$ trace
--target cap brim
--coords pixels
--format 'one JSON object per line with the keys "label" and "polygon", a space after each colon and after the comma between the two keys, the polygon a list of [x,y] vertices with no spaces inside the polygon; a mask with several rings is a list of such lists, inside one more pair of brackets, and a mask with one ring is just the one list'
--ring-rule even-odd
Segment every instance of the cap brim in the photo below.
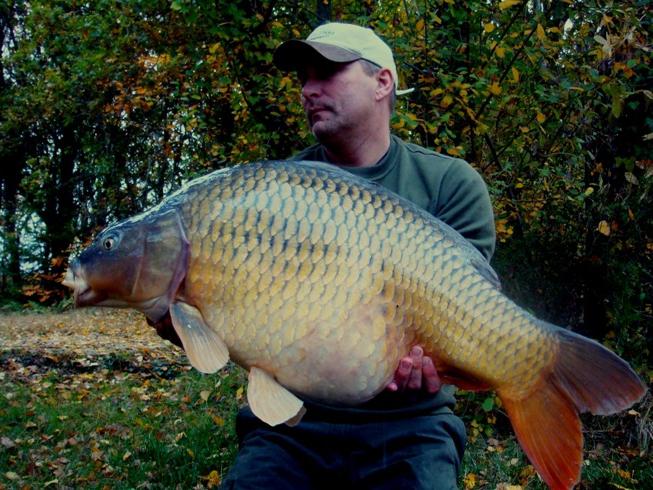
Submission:
{"label": "cap brim", "polygon": [[275,51],[273,57],[273,61],[276,66],[283,70],[294,70],[312,61],[322,58],[333,62],[342,63],[349,62],[361,59],[360,53],[328,44],[310,41],[300,40],[295,39],[284,42]]}

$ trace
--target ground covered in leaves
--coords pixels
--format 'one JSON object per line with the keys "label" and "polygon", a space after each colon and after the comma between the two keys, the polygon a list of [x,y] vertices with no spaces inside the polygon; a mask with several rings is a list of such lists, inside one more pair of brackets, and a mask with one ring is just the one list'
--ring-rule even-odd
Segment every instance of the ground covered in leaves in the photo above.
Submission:
{"label": "ground covered in leaves", "polygon": [[[215,488],[237,452],[234,428],[235,411],[244,403],[245,378],[242,371],[230,365],[217,375],[205,376],[191,370],[182,351],[160,339],[139,314],[122,310],[86,309],[55,313],[0,313],[0,489],[63,488]],[[652,434],[650,398],[628,413],[616,417],[586,419],[586,450],[581,489],[609,488],[626,489],[653,488],[653,464],[649,449]],[[487,488],[509,490],[544,488],[516,444],[496,398],[490,395],[460,394],[459,407],[471,437],[460,482],[461,489]]]}

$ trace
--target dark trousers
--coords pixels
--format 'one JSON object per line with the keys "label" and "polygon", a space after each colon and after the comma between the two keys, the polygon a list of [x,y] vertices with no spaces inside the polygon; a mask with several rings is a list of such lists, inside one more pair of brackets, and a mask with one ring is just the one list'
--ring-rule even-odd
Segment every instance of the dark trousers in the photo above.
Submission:
{"label": "dark trousers", "polygon": [[332,490],[357,489],[417,489],[446,490],[455,489],[460,464],[464,450],[465,430],[461,420],[450,412],[384,420],[360,420],[344,422],[307,416],[295,428],[284,425],[272,428],[256,419],[248,408],[238,414],[237,429],[240,442],[240,449],[235,463],[223,482],[222,489],[328,489]]}

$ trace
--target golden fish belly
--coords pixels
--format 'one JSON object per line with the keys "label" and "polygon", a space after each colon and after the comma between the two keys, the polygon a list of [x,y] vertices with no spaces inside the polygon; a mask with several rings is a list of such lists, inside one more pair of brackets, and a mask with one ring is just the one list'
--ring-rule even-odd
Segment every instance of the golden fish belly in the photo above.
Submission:
{"label": "golden fish belly", "polygon": [[390,380],[400,358],[416,343],[422,344],[446,374],[447,369],[463,370],[491,384],[510,382],[528,384],[540,367],[550,361],[553,346],[541,341],[543,334],[527,315],[504,297],[459,254],[459,250],[448,236],[396,201],[345,181],[334,181],[310,172],[300,174],[267,168],[225,185],[208,188],[189,201],[184,213],[191,245],[191,260],[186,282],[186,294],[198,305],[209,325],[224,339],[234,360],[245,367],[258,366],[273,374],[283,385],[306,396],[351,404],[371,399]]}

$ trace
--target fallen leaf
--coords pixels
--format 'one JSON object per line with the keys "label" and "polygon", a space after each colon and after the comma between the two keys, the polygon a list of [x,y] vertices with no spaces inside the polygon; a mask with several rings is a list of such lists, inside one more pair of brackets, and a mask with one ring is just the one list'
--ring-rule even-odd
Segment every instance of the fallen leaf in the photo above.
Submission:
{"label": "fallen leaf", "polygon": [[218,487],[221,483],[221,478],[219,473],[215,470],[212,470],[206,477],[204,477],[207,481],[207,487],[209,488],[213,488]]}
{"label": "fallen leaf", "polygon": [[4,437],[0,438],[0,444],[6,448],[8,449],[13,448],[16,446],[15,442],[8,438],[8,437],[2,436]]}
{"label": "fallen leaf", "polygon": [[20,478],[18,474],[14,472],[10,471],[5,473],[5,477],[10,480],[13,481],[17,480]]}
{"label": "fallen leaf", "polygon": [[473,473],[469,473],[464,477],[463,484],[464,482],[464,487],[466,490],[470,490],[476,487],[477,483],[477,475]]}

